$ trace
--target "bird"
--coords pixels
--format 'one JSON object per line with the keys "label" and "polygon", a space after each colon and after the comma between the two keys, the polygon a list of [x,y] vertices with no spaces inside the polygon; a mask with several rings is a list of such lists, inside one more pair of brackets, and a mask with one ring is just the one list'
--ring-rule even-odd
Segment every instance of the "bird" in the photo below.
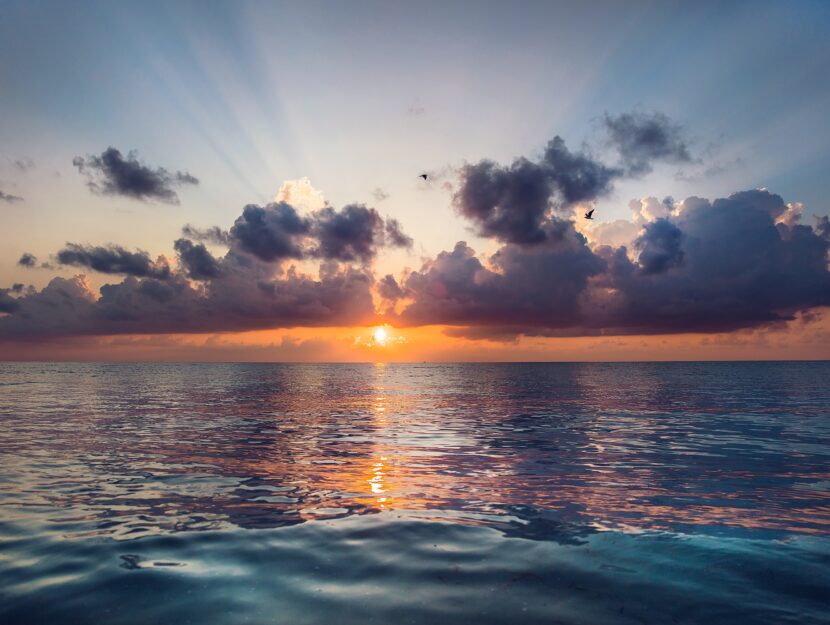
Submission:
{"label": "bird", "polygon": [[425,174],[420,174],[419,177],[426,181],[428,178],[428,174],[424,173]]}
{"label": "bird", "polygon": [[586,219],[591,220],[593,219],[592,215],[593,215],[595,209],[590,209],[590,210],[586,212],[584,216],[585,218]]}

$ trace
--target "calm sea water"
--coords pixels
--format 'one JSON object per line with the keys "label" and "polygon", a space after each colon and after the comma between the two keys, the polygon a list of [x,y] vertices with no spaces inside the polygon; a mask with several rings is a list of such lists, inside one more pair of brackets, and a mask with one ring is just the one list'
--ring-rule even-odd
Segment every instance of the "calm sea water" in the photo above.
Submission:
{"label": "calm sea water", "polygon": [[0,364],[0,624],[226,624],[655,623],[830,623],[830,363],[691,364],[323,365]]}

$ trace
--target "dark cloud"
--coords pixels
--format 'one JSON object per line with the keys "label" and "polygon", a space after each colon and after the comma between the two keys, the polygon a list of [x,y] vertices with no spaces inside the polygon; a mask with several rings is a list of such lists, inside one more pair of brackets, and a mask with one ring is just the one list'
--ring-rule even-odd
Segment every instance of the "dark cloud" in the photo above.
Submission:
{"label": "dark cloud", "polygon": [[395,219],[387,218],[385,227],[386,241],[387,244],[393,247],[411,248],[414,243],[413,239],[403,232],[401,224]]}
{"label": "dark cloud", "polygon": [[369,262],[375,257],[378,247],[384,244],[384,222],[375,209],[359,204],[351,204],[338,211],[329,206],[314,212],[312,232],[317,241],[316,247],[312,251],[313,255],[321,258],[349,262],[354,261]]}
{"label": "dark cloud", "polygon": [[412,300],[396,321],[412,325],[440,323],[462,327],[454,332],[469,336],[503,336],[510,332],[535,335],[645,334],[728,331],[791,320],[801,311],[830,304],[830,275],[827,262],[830,243],[819,229],[779,221],[791,210],[781,197],[762,190],[741,192],[713,202],[693,197],[678,204],[678,215],[648,223],[636,242],[637,260],[632,260],[624,247],[591,249],[569,222],[553,221],[542,244],[531,246],[508,243],[483,263],[465,243],[459,243],[452,252],[443,252],[408,277],[403,287]]}
{"label": "dark cloud", "polygon": [[545,171],[541,166],[522,158],[517,160],[509,167],[503,167],[491,161],[484,161],[464,167],[461,171],[461,186],[453,199],[461,213],[476,224],[481,235],[512,243],[529,244],[542,242],[545,238],[543,225],[547,218],[551,193],[551,186]]}
{"label": "dark cloud", "polygon": [[533,162],[525,158],[516,159],[508,168],[487,160],[463,167],[460,172],[461,184],[453,199],[461,214],[477,224],[479,234],[508,243],[528,245],[540,244],[546,240],[553,204],[565,206],[580,202],[592,201],[610,191],[614,179],[622,175],[622,171],[607,167],[584,153],[574,153],[567,148],[562,138],[557,136],[549,142],[540,162]]}
{"label": "dark cloud", "polygon": [[76,157],[72,160],[79,172],[87,177],[87,185],[95,193],[111,195],[119,195],[140,200],[155,200],[176,204],[180,202],[174,188],[183,185],[197,185],[199,180],[187,172],[170,172],[163,168],[152,168],[139,161],[136,152],[130,152],[125,159],[121,152],[110,146],[100,156]]}
{"label": "dark cloud", "polygon": [[531,247],[508,243],[491,257],[486,267],[466,244],[460,241],[452,252],[443,252],[417,272],[410,274],[403,286],[414,301],[402,312],[401,319],[409,324],[492,325],[509,324],[523,326],[567,327],[580,323],[579,298],[591,278],[604,270],[605,262],[593,254],[571,223],[557,220],[552,225],[544,243]]}
{"label": "dark cloud", "polygon": [[12,314],[20,308],[18,300],[9,294],[15,290],[13,289],[0,289],[0,313]]}
{"label": "dark cloud", "polygon": [[217,226],[210,227],[205,229],[198,228],[190,224],[186,224],[182,229],[182,235],[186,238],[198,241],[213,243],[219,245],[228,245],[230,241],[230,236],[228,231],[222,229]]}
{"label": "dark cloud", "polygon": [[638,261],[643,272],[647,274],[654,274],[661,273],[673,267],[681,265],[684,254],[682,247],[683,233],[678,227],[666,219],[659,219],[646,225],[643,232],[634,242],[635,249],[639,250]]}
{"label": "dark cloud", "polygon": [[371,319],[374,313],[371,295],[371,276],[351,268],[330,268],[316,280],[290,271],[282,279],[274,279],[267,266],[254,260],[237,257],[231,252],[222,262],[223,278],[210,281],[206,287],[194,286],[180,274],[174,274],[168,280],[128,277],[118,284],[103,285],[97,298],[81,276],[70,279],[55,278],[42,290],[16,299],[0,294],[0,305],[13,313],[0,318],[0,337],[9,340],[33,340],[61,336],[216,332],[302,326],[358,325]]}
{"label": "dark cloud", "polygon": [[244,208],[242,214],[235,222],[230,231],[231,243],[240,250],[253,255],[260,259],[268,262],[293,258],[298,259],[304,257],[303,242],[312,228],[309,218],[301,217],[291,205],[281,202],[268,204],[263,207],[256,205],[249,205]]}
{"label": "dark cloud", "polygon": [[391,274],[388,274],[379,281],[377,287],[379,295],[385,300],[392,301],[397,301],[405,296],[405,292]]}
{"label": "dark cloud", "polygon": [[206,248],[203,243],[195,244],[188,239],[180,238],[174,242],[174,248],[179,254],[181,263],[185,269],[188,276],[196,280],[204,280],[219,277],[221,272],[219,263]]}
{"label": "dark cloud", "polygon": [[17,263],[20,267],[32,268],[36,266],[37,262],[37,257],[29,253],[23,253]]}
{"label": "dark cloud", "polygon": [[142,251],[131,252],[119,246],[111,245],[106,247],[98,246],[86,246],[67,242],[67,246],[55,254],[58,264],[86,267],[102,273],[111,274],[121,274],[139,277],[150,277],[162,280],[168,279],[171,274],[169,265],[164,261],[153,261],[147,253]]}
{"label": "dark cloud", "polygon": [[618,169],[608,167],[583,153],[576,153],[569,151],[561,137],[557,136],[549,142],[545,151],[543,161],[547,174],[566,203],[570,204],[593,200],[610,192],[614,179],[620,177],[623,172]]}
{"label": "dark cloud", "polygon": [[820,217],[816,217],[816,231],[822,238],[830,240],[830,218],[827,216],[822,216]]}
{"label": "dark cloud", "polygon": [[6,193],[0,190],[0,201],[8,203],[12,203],[24,201],[22,197]]}
{"label": "dark cloud", "polygon": [[229,242],[232,249],[250,254],[263,261],[272,262],[290,259],[305,259],[312,258],[345,262],[370,262],[384,245],[410,247],[413,241],[404,234],[399,223],[393,219],[383,220],[374,208],[369,208],[361,204],[350,204],[337,211],[331,205],[315,211],[309,216],[301,216],[292,205],[280,201],[263,206],[248,205],[229,232]]}
{"label": "dark cloud", "polygon": [[604,118],[604,124],[611,142],[616,148],[630,175],[641,175],[651,171],[653,162],[660,161],[675,163],[690,163],[692,159],[682,127],[664,114],[657,112],[648,113],[640,112],[622,113],[616,117],[606,114]]}

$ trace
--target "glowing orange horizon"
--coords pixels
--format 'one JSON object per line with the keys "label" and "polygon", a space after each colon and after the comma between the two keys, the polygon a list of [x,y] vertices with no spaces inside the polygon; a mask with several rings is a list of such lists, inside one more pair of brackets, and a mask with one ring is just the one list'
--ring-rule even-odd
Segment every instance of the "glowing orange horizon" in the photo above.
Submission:
{"label": "glowing orange horizon", "polygon": [[511,340],[476,340],[447,334],[459,329],[445,326],[398,327],[385,323],[354,327],[297,328],[230,333],[77,337],[38,342],[10,342],[2,345],[3,359],[10,360],[190,361],[333,362],[568,361],[732,360],[785,359],[830,359],[830,317],[825,310],[807,320],[800,319],[781,326],[708,335],[699,334],[573,337],[564,338],[521,336]]}

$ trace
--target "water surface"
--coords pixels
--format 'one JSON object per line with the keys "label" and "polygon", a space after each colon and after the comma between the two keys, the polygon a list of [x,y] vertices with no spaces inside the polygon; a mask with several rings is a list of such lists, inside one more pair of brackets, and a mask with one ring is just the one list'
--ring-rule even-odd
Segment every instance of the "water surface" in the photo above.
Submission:
{"label": "water surface", "polygon": [[480,365],[4,364],[0,374],[0,623],[347,623],[830,623],[830,363],[524,364]]}

